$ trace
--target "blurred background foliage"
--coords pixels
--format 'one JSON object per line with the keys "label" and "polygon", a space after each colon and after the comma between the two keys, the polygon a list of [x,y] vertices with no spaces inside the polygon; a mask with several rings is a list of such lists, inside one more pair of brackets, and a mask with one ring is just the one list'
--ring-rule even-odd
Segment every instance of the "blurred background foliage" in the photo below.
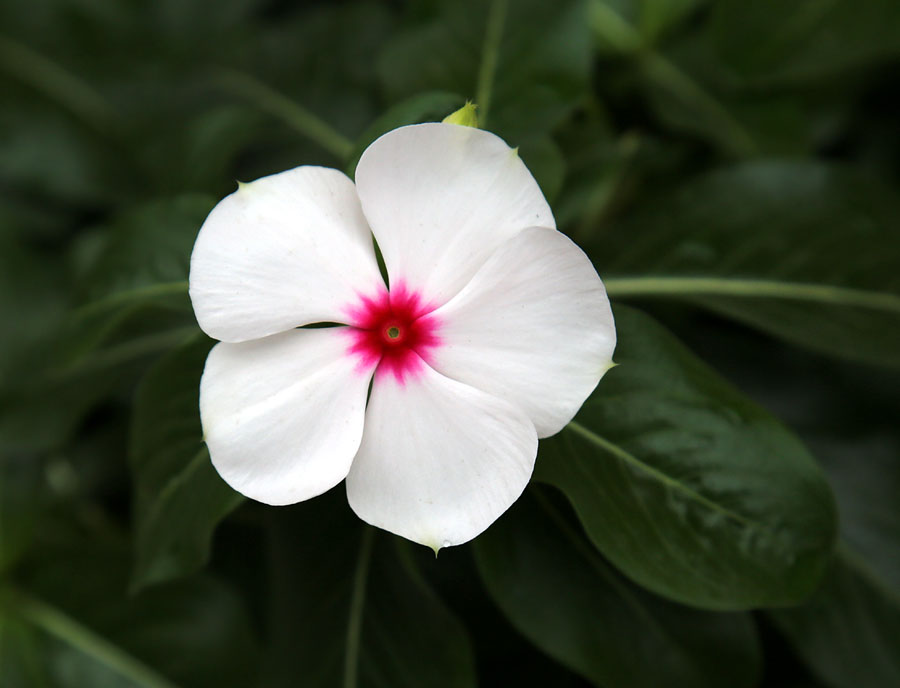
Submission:
{"label": "blurred background foliage", "polygon": [[[893,0],[462,0],[302,2],[275,0],[34,0],[0,5],[0,685],[5,687],[506,686],[881,688],[900,684],[900,87],[900,4]],[[583,246],[608,284],[619,327],[618,361],[568,430],[542,443],[534,482],[520,501],[475,543],[433,554],[355,520],[340,488],[308,503],[277,509],[246,503],[217,478],[201,441],[196,388],[210,341],[196,328],[185,289],[190,251],[203,217],[235,183],[306,163],[352,170],[360,153],[378,134],[404,124],[441,119],[468,99],[478,102],[481,124],[517,146],[554,208],[559,226]]]}

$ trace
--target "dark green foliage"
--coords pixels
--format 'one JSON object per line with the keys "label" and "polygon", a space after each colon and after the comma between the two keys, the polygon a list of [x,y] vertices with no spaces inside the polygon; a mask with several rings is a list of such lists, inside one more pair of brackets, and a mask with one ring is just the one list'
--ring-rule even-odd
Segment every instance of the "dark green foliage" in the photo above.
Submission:
{"label": "dark green foliage", "polygon": [[572,503],[591,540],[608,559],[636,582],[674,600],[711,609],[743,609],[799,603],[814,590],[830,557],[835,533],[835,507],[825,477],[798,440],[772,417],[728,385],[647,316],[622,306],[615,310],[618,338],[617,363],[566,430],[542,444],[535,478],[559,487]]}
{"label": "dark green foliage", "polygon": [[[900,684],[900,376],[900,5],[894,0],[488,0],[347,1],[342,2],[33,0],[0,4],[0,681],[2,688],[470,687],[474,685],[878,688]],[[211,342],[197,328],[187,291],[190,254],[199,227],[214,203],[242,182],[302,164],[333,165],[351,174],[368,143],[396,126],[444,118],[468,99],[478,102],[482,124],[518,148],[554,209],[559,227],[581,243],[607,284],[619,326],[616,362],[569,427],[541,444],[535,480],[518,503],[474,543],[433,554],[356,520],[340,486],[311,502],[279,509],[245,502],[218,478],[202,442],[197,387]],[[619,303],[623,299],[652,312],[654,319]]]}
{"label": "dark green foliage", "polygon": [[568,522],[545,496],[538,492],[538,499],[524,497],[489,533],[476,541],[475,552],[486,587],[517,629],[544,651],[600,686],[650,688],[661,685],[680,686],[722,686],[747,687],[757,685],[761,657],[750,615],[701,612],[666,601],[624,580],[600,557],[574,524]]}

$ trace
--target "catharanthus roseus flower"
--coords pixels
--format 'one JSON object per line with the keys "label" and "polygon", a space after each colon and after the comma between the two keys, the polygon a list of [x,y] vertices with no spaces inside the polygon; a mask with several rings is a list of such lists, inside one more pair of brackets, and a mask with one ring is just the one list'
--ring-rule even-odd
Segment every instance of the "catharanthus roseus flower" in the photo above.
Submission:
{"label": "catharanthus roseus flower", "polygon": [[[274,505],[290,504],[318,495],[345,479],[350,506],[364,521],[436,549],[468,541],[484,530],[519,497],[531,476],[539,438],[555,434],[570,420],[610,366],[616,335],[604,287],[585,254],[559,231],[539,187],[515,151],[492,133],[464,126],[434,123],[399,128],[382,136],[365,151],[356,170],[356,183],[333,168],[300,167],[243,185],[215,207],[201,229],[191,259],[190,294],[200,327],[220,342],[209,354],[201,383],[200,412],[213,465],[232,487],[255,500]],[[380,276],[372,236],[382,251],[389,284]],[[333,323],[334,327],[302,328],[314,323]]]}

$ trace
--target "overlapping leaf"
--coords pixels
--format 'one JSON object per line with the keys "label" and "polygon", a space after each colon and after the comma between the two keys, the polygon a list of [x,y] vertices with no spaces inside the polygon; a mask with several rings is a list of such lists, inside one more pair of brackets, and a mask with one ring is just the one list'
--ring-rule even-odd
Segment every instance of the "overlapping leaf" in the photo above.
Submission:
{"label": "overlapping leaf", "polygon": [[130,442],[130,459],[134,488],[135,567],[132,580],[134,586],[139,587],[192,573],[206,563],[214,529],[222,519],[242,502],[243,498],[224,483],[214,470],[203,442],[199,413],[199,381],[210,343],[206,337],[199,336],[156,363],[142,380],[136,395]]}
{"label": "overlapping leaf", "polygon": [[634,581],[663,596],[691,605],[723,610],[799,603],[815,589],[829,560],[836,529],[834,501],[824,477],[801,443],[769,414],[736,391],[648,317],[621,306],[615,310],[619,341],[615,357],[619,365],[608,373],[572,423],[559,435],[542,444],[535,477],[560,488],[572,503],[590,539],[612,563]]}
{"label": "overlapping leaf", "polygon": [[603,688],[651,688],[662,685],[689,688],[728,686],[751,688],[758,682],[760,655],[750,615],[701,612],[665,601],[626,581],[602,560],[587,540],[559,512],[546,497],[537,492],[538,498],[526,497],[474,544],[478,565],[489,592],[516,628],[537,646]]}
{"label": "overlapping leaf", "polygon": [[341,685],[374,688],[417,688],[424,685],[440,688],[467,688],[475,685],[474,661],[466,631],[422,578],[404,545],[358,522],[348,507],[343,489],[336,489],[314,500],[271,514],[272,582],[270,594],[274,595],[270,631],[274,639],[262,683],[273,688],[292,687],[300,683],[311,688]]}

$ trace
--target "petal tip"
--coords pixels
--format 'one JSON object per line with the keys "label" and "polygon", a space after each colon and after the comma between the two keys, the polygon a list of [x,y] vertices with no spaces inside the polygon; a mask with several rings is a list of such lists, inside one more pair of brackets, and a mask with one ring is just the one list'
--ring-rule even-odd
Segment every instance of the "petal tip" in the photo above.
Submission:
{"label": "petal tip", "polygon": [[444,539],[440,541],[428,542],[423,543],[433,551],[435,555],[435,559],[437,559],[440,551],[446,548],[459,543],[452,543],[450,540]]}

